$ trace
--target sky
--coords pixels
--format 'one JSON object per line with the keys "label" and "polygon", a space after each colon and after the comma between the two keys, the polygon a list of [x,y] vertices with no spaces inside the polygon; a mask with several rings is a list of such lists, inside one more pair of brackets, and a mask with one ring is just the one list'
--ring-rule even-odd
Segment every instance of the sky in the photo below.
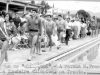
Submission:
{"label": "sky", "polygon": [[[51,6],[53,6],[54,3],[54,7],[57,8],[64,10],[78,11],[78,10],[82,9],[88,11],[92,11],[90,12],[96,13],[100,12],[100,0],[82,0],[84,1],[80,0],[44,0],[49,3],[48,4]],[[37,3],[41,1],[43,0],[35,0],[36,4]],[[29,0],[24,0],[27,1],[31,1]]]}
{"label": "sky", "polygon": [[96,2],[84,1],[45,1],[49,3],[49,5],[53,6],[54,3],[54,7],[57,8],[64,10],[72,10],[76,11],[82,9],[87,10],[85,11],[90,11],[94,13],[96,13],[100,12],[100,2]]}

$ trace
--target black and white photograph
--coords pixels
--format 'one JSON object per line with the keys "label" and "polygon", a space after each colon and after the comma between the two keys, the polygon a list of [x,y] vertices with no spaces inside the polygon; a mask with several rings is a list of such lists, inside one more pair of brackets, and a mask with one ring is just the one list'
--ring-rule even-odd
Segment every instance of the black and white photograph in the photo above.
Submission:
{"label": "black and white photograph", "polygon": [[100,75],[100,23],[100,0],[0,0],[0,75]]}

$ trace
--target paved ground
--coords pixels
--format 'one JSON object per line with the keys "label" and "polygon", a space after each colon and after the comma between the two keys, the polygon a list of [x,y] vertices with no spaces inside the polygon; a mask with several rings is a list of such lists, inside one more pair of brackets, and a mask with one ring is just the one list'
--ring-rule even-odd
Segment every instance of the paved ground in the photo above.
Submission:
{"label": "paved ground", "polygon": [[[62,52],[71,48],[73,48],[84,43],[86,43],[86,42],[91,40],[93,38],[89,37],[85,37],[87,38],[82,39],[69,41],[69,45],[67,46],[64,44],[62,44],[60,49],[58,51],[55,46],[52,48],[52,51],[48,51],[48,50],[47,48],[47,52],[42,52],[41,54],[43,55],[37,55],[35,59],[34,57],[32,60],[33,63],[38,62],[44,61],[44,60],[53,56],[57,54]],[[12,51],[8,51],[9,64],[10,63],[23,63],[27,62],[27,59],[29,56],[30,49],[21,49],[23,50]]]}

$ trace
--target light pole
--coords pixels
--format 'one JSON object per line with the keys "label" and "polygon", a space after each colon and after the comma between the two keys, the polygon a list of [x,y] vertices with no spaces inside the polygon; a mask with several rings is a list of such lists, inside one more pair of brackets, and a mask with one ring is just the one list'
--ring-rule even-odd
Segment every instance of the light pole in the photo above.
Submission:
{"label": "light pole", "polygon": [[9,3],[12,1],[10,0],[6,0],[6,11],[8,14],[9,7]]}
{"label": "light pole", "polygon": [[24,8],[24,15],[26,12],[26,5]]}
{"label": "light pole", "polygon": [[25,14],[27,10],[27,5],[28,7],[29,3],[26,3],[24,7],[24,14]]}

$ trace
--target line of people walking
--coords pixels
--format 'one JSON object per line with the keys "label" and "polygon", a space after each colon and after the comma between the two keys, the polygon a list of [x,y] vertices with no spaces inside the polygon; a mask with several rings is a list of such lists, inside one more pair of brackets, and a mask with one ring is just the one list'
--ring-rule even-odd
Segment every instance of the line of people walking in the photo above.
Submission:
{"label": "line of people walking", "polygon": [[[28,45],[30,48],[30,55],[27,60],[27,61],[31,61],[32,59],[33,58],[37,56],[35,55],[41,55],[41,52],[52,51],[52,46],[54,46],[54,45],[59,49],[61,48],[61,44],[64,43],[68,46],[70,40],[76,40],[81,38],[85,38],[87,35],[92,36],[98,35],[98,34],[100,31],[99,27],[99,23],[94,22],[94,20],[92,24],[92,21],[88,21],[85,19],[84,18],[80,19],[77,17],[72,19],[70,18],[66,18],[64,19],[62,14],[51,15],[51,14],[39,15],[36,10],[32,12],[28,12],[27,14],[19,15],[16,13],[15,13],[11,15],[7,13],[1,12],[0,13],[0,44],[1,48],[0,65],[1,65],[5,58],[6,61],[8,61],[7,51],[10,49],[13,49],[14,51],[18,50],[17,48],[19,43],[21,42],[22,38],[25,39],[25,37],[28,41]],[[41,47],[44,46],[44,49]]]}

